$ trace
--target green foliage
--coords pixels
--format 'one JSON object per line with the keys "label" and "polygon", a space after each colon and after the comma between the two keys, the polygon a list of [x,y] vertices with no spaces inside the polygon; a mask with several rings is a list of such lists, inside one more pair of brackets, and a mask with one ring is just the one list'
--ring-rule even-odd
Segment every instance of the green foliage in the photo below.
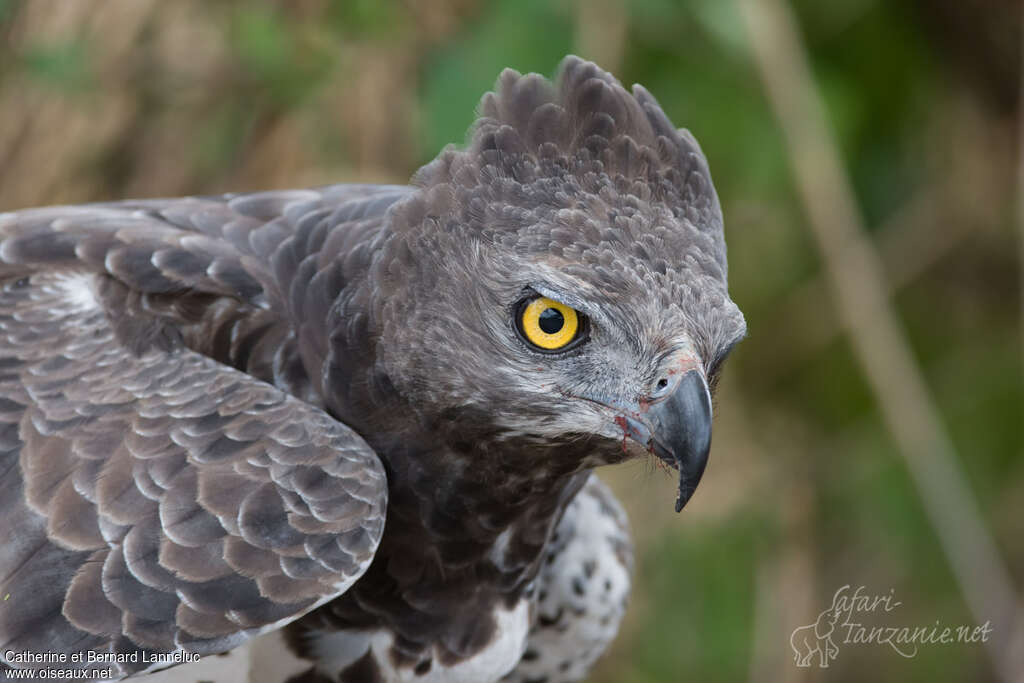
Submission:
{"label": "green foliage", "polygon": [[30,76],[42,83],[60,90],[81,92],[90,87],[94,81],[90,68],[89,48],[84,41],[71,41],[71,42],[47,44],[43,43],[36,44],[26,50],[22,57],[25,70]]}
{"label": "green foliage", "polygon": [[289,17],[281,11],[262,7],[251,7],[234,13],[230,27],[231,44],[247,81],[269,96],[277,104],[289,107],[297,105],[320,85],[335,60],[335,55],[320,41],[315,40],[316,34],[311,26],[292,23]]}
{"label": "green foliage", "polygon": [[16,0],[0,0],[0,27],[2,27],[4,22],[14,13],[16,5]]}
{"label": "green foliage", "polygon": [[329,19],[334,27],[342,34],[363,39],[368,37],[385,39],[393,38],[396,30],[401,27],[401,9],[398,3],[393,0],[349,0],[344,2],[335,2],[330,4]]}
{"label": "green foliage", "polygon": [[649,548],[634,581],[653,599],[650,610],[656,622],[641,635],[634,635],[630,642],[631,657],[627,666],[616,667],[623,683],[638,683],[695,680],[713,682],[743,680],[749,661],[755,593],[755,569],[759,552],[769,534],[763,522],[745,513],[724,521],[667,533]]}
{"label": "green foliage", "polygon": [[471,119],[469,114],[474,111],[482,93],[490,89],[503,68],[510,67],[524,73],[530,71],[549,74],[565,54],[572,52],[572,26],[567,7],[541,0],[527,0],[523,2],[504,2],[494,4],[479,16],[475,17],[460,36],[435,52],[424,64],[422,85],[425,125],[424,162],[433,157],[437,150],[449,143],[463,141]]}

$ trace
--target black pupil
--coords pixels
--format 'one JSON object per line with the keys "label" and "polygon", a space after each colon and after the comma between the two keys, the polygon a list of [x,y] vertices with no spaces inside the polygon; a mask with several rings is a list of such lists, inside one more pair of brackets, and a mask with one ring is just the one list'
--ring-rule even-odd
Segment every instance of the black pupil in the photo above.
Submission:
{"label": "black pupil", "polygon": [[563,316],[558,310],[551,308],[547,308],[540,314],[538,324],[542,331],[548,334],[554,334],[558,332],[564,327],[565,321]]}

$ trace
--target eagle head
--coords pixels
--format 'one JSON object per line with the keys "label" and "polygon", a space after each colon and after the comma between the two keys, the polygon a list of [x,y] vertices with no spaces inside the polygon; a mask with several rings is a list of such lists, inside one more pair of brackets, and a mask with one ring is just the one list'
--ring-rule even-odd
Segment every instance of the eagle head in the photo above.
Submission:
{"label": "eagle head", "polygon": [[625,454],[653,453],[681,472],[677,511],[689,500],[703,472],[711,444],[712,392],[722,360],[746,331],[743,316],[728,295],[726,251],[721,211],[704,156],[690,132],[674,128],[654,98],[638,84],[629,93],[614,77],[590,63],[571,56],[563,61],[556,82],[506,69],[483,99],[466,148],[449,147],[414,176],[419,192],[392,209],[392,233],[374,267],[381,298],[376,365],[426,424],[450,423],[451,438],[512,446],[521,458],[575,458],[581,467],[621,460]]}

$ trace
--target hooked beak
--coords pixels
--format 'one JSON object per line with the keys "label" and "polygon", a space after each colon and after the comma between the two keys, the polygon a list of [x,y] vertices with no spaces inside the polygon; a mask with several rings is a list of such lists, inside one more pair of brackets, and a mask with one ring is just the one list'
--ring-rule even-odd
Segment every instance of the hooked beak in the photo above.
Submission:
{"label": "hooked beak", "polygon": [[705,469],[709,454],[711,441],[712,409],[707,382],[700,370],[692,369],[684,373],[670,395],[651,406],[644,412],[635,417],[625,417],[623,427],[627,435],[645,446],[665,462],[679,470],[679,491],[675,506],[676,512],[680,512],[693,495]]}

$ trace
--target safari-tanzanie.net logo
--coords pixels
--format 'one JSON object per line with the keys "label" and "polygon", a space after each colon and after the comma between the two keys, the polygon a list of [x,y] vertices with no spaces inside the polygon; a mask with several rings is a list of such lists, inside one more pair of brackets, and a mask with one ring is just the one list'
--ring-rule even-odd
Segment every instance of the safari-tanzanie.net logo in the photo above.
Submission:
{"label": "safari-tanzanie.net logo", "polygon": [[979,626],[955,625],[943,625],[937,619],[933,624],[908,626],[891,623],[902,602],[895,600],[893,588],[885,594],[870,594],[864,585],[851,589],[851,585],[844,585],[834,593],[831,606],[820,614],[815,622],[795,628],[790,639],[796,665],[800,667],[818,666],[825,669],[839,655],[840,645],[868,645],[888,647],[905,659],[916,656],[921,646],[962,643],[969,644],[987,642],[992,630],[989,620]]}

